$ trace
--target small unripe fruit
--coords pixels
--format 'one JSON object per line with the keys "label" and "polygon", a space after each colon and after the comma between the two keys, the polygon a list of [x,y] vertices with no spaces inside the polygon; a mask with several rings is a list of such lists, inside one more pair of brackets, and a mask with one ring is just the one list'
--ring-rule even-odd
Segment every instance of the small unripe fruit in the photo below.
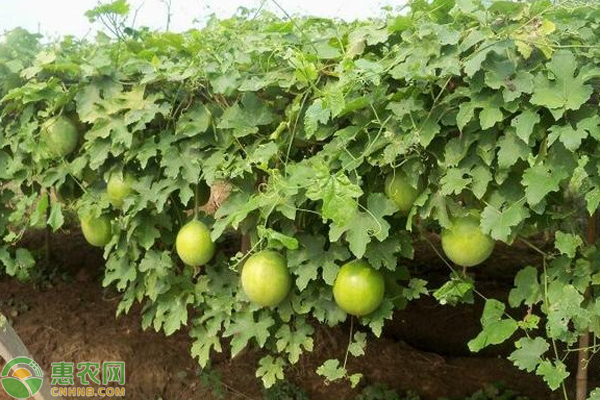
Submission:
{"label": "small unripe fruit", "polygon": [[209,229],[205,224],[197,220],[193,220],[182,227],[179,231],[176,238],[176,251],[182,261],[187,265],[195,267],[205,265],[213,256],[215,252],[215,246],[211,238]]}
{"label": "small unripe fruit", "polygon": [[112,236],[110,219],[106,216],[101,216],[97,218],[89,217],[81,219],[81,228],[85,239],[92,245],[98,247],[105,247],[110,241]]}
{"label": "small unripe fruit", "polygon": [[115,174],[110,177],[107,183],[106,192],[109,200],[114,207],[121,208],[123,205],[124,199],[129,196],[133,193],[133,188],[134,180],[132,176],[127,174],[123,177],[119,175]]}
{"label": "small unripe fruit", "polygon": [[347,313],[356,316],[364,316],[369,314],[376,310],[381,304],[383,300],[385,291],[385,281],[382,274],[370,266],[368,262],[360,259],[346,263],[341,267],[336,278],[333,289],[334,298],[338,306]]}
{"label": "small unripe fruit", "polygon": [[388,198],[394,201],[402,215],[407,215],[412,207],[419,194],[419,191],[409,183],[407,178],[399,172],[389,174],[385,181],[385,192]]}
{"label": "small unripe fruit", "polygon": [[444,252],[449,259],[456,264],[461,266],[468,267],[478,265],[487,259],[491,254],[494,248],[495,243],[493,239],[481,231],[479,219],[472,216],[468,216],[455,219],[450,228],[443,229],[441,237],[441,242]]}
{"label": "small unripe fruit", "polygon": [[244,265],[241,276],[242,288],[251,301],[263,307],[275,306],[287,297],[292,285],[292,280],[287,267],[287,261],[282,255],[275,251],[265,250],[250,256]]}
{"label": "small unripe fruit", "polygon": [[41,136],[52,155],[56,157],[65,157],[75,150],[79,141],[79,133],[74,123],[68,118],[64,116],[60,116],[47,121],[42,127],[41,132]]}

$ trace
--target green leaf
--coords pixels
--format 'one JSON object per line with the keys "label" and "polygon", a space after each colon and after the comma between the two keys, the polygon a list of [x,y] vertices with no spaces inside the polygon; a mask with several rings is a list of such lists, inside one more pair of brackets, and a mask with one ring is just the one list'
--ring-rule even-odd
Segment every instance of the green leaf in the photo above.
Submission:
{"label": "green leaf", "polygon": [[[154,245],[157,239],[161,237],[160,231],[155,225],[158,219],[147,216],[143,214],[138,214],[132,223],[130,229],[134,230],[135,237],[139,243],[143,248],[147,250],[151,249]],[[154,193],[156,196],[156,191]]]}
{"label": "green leaf", "polygon": [[434,138],[438,135],[441,129],[440,125],[432,118],[428,116],[421,124],[418,133],[419,142],[425,149],[429,145]]}
{"label": "green leaf", "polygon": [[469,149],[473,143],[477,140],[477,136],[471,133],[465,132],[459,137],[450,139],[446,144],[444,150],[444,158],[445,164],[449,167],[454,167],[458,166],[461,161],[467,156]]}
{"label": "green leaf", "polygon": [[159,296],[167,292],[171,287],[171,270],[174,265],[170,252],[165,251],[149,250],[145,255],[139,266],[139,270],[143,275],[147,295],[152,301],[156,301]]}
{"label": "green leaf", "polygon": [[211,81],[212,86],[215,93],[230,95],[239,87],[240,83],[241,74],[237,71],[229,71],[227,72],[221,73],[216,76]]}
{"label": "green leaf", "polygon": [[511,44],[507,41],[498,41],[494,40],[493,42],[484,42],[480,44],[479,49],[466,59],[463,64],[465,73],[468,77],[473,77],[474,74],[481,69],[481,65],[486,59],[490,53],[502,54]]}
{"label": "green leaf", "polygon": [[248,161],[255,165],[264,170],[268,169],[268,165],[271,160],[276,156],[279,150],[277,144],[273,142],[259,144],[252,154],[248,159]]}
{"label": "green leaf", "polygon": [[322,365],[318,367],[317,371],[316,371],[318,375],[325,377],[328,381],[332,382],[341,379],[345,378],[347,373],[346,369],[340,366],[340,361],[336,359],[327,359]]}
{"label": "green leaf", "polygon": [[[364,58],[358,58],[355,62],[356,71],[366,79],[367,79],[376,85],[379,85],[381,81],[380,77],[384,71],[383,66],[379,62],[368,60]],[[391,75],[395,77],[394,73],[393,75],[394,70],[393,70]]]}
{"label": "green leaf", "polygon": [[403,289],[403,294],[406,299],[409,300],[419,299],[422,295],[428,295],[428,291],[426,287],[427,281],[421,279],[415,278],[411,278],[408,284],[408,287]]}
{"label": "green leaf", "polygon": [[527,144],[533,132],[535,125],[540,122],[540,118],[539,114],[535,111],[528,108],[524,110],[511,121],[511,125],[516,129],[515,133],[523,142]]}
{"label": "green leaf", "polygon": [[456,117],[456,123],[458,128],[462,131],[467,124],[473,119],[475,111],[475,103],[471,102],[465,102],[460,104],[458,113]]}
{"label": "green leaf", "polygon": [[442,305],[450,304],[451,305],[455,305],[461,302],[465,302],[469,303],[473,301],[473,293],[474,285],[472,281],[463,279],[456,276],[452,276],[450,281],[447,282],[433,293],[434,298]]}
{"label": "green leaf", "polygon": [[[330,111],[332,119],[340,114],[344,109],[346,105],[345,99],[344,88],[343,86],[338,84],[339,85],[330,85],[326,88],[323,99],[326,107]],[[327,121],[322,122],[326,123]]]}
{"label": "green leaf", "polygon": [[319,123],[326,124],[329,120],[331,113],[329,109],[324,106],[323,101],[317,98],[306,111],[304,119],[305,128],[308,139],[316,132],[318,127],[319,127]]}
{"label": "green leaf", "polygon": [[411,236],[405,231],[400,231],[391,235],[381,242],[377,241],[372,241],[368,244],[365,256],[369,262],[370,265],[377,269],[385,268],[394,272],[397,268],[399,256],[411,259],[414,253]]}
{"label": "green leaf", "polygon": [[233,131],[234,136],[240,138],[258,132],[258,127],[271,124],[275,120],[275,116],[270,108],[265,102],[261,100],[253,93],[247,93],[242,96],[241,102],[235,104],[225,110],[218,123],[216,128],[225,129],[229,129]]}
{"label": "green leaf", "polygon": [[182,325],[186,325],[188,320],[188,313],[187,309],[189,304],[193,303],[194,297],[192,294],[185,291],[181,291],[177,288],[164,295],[160,296],[156,304],[156,310],[153,322],[154,328],[157,332],[162,328],[166,336],[169,336],[181,328]]}
{"label": "green leaf", "polygon": [[573,321],[575,325],[575,329],[583,329],[589,325],[591,316],[590,311],[582,306],[584,299],[583,295],[571,284],[566,284],[558,280],[550,283],[547,293],[547,301],[545,305],[545,311],[547,315],[547,321],[546,326],[547,332],[550,337],[564,341],[568,343],[574,343],[577,339],[577,334],[571,331],[570,325]]}
{"label": "green leaf", "polygon": [[523,205],[523,201],[518,203],[504,204],[500,210],[490,204],[486,205],[486,206],[481,214],[481,227],[483,232],[488,234],[495,240],[507,241],[512,236],[514,227],[516,227],[528,218],[530,214],[528,209]]}
{"label": "green leaf", "polygon": [[485,75],[485,83],[490,87],[496,90],[502,89],[504,101],[510,102],[518,98],[524,93],[531,94],[533,87],[533,77],[530,73],[521,70],[519,71],[516,70],[516,64],[510,60],[496,60],[490,63]]}
{"label": "green leaf", "polygon": [[47,223],[52,229],[55,233],[63,225],[65,221],[64,216],[62,210],[62,206],[59,202],[55,201],[51,204],[50,212]]}
{"label": "green leaf", "polygon": [[527,331],[533,331],[539,329],[539,326],[541,319],[538,315],[532,314],[526,314],[524,318],[520,321],[518,322],[519,326],[519,328],[524,330]]}
{"label": "green leaf", "polygon": [[34,211],[31,216],[30,226],[35,227],[41,225],[45,225],[46,219],[46,212],[50,204],[49,196],[45,192],[38,200]]}
{"label": "green leaf", "polygon": [[[348,177],[344,175],[330,177],[320,188],[311,188],[307,193],[307,197],[316,200],[320,198],[323,200],[323,210],[322,208],[323,217],[331,219],[335,223],[343,224],[349,221],[357,207],[356,198],[362,195],[362,190],[356,185],[351,182]],[[318,189],[319,193],[315,193]]]}
{"label": "green leaf", "polygon": [[469,348],[472,352],[476,352],[490,345],[498,344],[502,343],[511,337],[515,333],[518,328],[516,320],[503,318],[504,315],[505,305],[497,300],[493,299],[487,299],[485,304],[481,321],[483,330],[477,337],[468,343]]}
{"label": "green leaf", "polygon": [[269,355],[262,357],[259,361],[259,366],[256,371],[256,377],[261,379],[265,388],[269,388],[273,386],[278,380],[284,379],[284,369],[285,361],[279,357],[275,358]]}
{"label": "green leaf", "polygon": [[479,118],[481,129],[485,130],[493,127],[496,123],[501,122],[504,118],[504,114],[498,106],[494,106],[490,104],[490,105],[484,107],[479,114]]}
{"label": "green leaf", "polygon": [[514,133],[510,130],[506,130],[504,134],[498,141],[498,167],[502,169],[507,169],[514,166],[518,160],[526,160],[532,151],[523,140],[522,140]]}
{"label": "green leaf", "polygon": [[195,323],[189,334],[194,340],[191,349],[191,354],[193,358],[197,358],[199,364],[203,369],[207,366],[211,359],[211,349],[221,353],[222,349],[220,339],[218,335],[208,331],[204,326]]}
{"label": "green leaf", "polygon": [[312,310],[312,314],[320,323],[324,323],[331,327],[336,325],[346,320],[347,319],[347,315],[334,301],[331,288],[328,287],[324,288],[322,287],[318,289],[316,288],[306,293],[309,297],[305,300],[306,304],[294,304],[294,309],[298,312],[306,313]]}
{"label": "green leaf", "polygon": [[563,254],[567,255],[570,258],[574,258],[576,254],[578,249],[583,245],[583,240],[579,235],[557,231],[555,234],[555,248]]}
{"label": "green leaf", "polygon": [[560,50],[555,52],[550,62],[547,63],[547,68],[550,73],[540,72],[535,76],[533,93],[530,101],[533,104],[543,106],[549,109],[570,110],[577,110],[589,99],[593,91],[592,85],[585,84],[586,78],[584,74],[577,74],[576,70],[578,67],[576,59],[572,52],[567,50]]}
{"label": "green leaf", "polygon": [[558,139],[568,150],[573,151],[577,150],[580,146],[582,142],[588,135],[588,131],[583,129],[575,129],[570,125],[554,125],[549,128],[550,135],[549,133],[548,138],[548,144],[551,145]]}
{"label": "green leaf", "polygon": [[223,337],[232,337],[231,342],[231,352],[232,358],[247,346],[251,339],[255,339],[257,344],[262,348],[271,334],[269,330],[275,322],[268,312],[259,312],[257,320],[253,311],[243,311],[235,314],[232,319],[231,323],[223,333]]}
{"label": "green leaf", "polygon": [[230,226],[237,229],[243,221],[247,218],[249,214],[261,207],[262,197],[255,195],[251,197],[248,193],[242,192],[231,194],[227,201],[221,205],[215,214],[217,220],[213,226],[211,237],[213,241],[219,238],[226,228]]}
{"label": "green leaf", "polygon": [[97,6],[92,9],[85,12],[85,16],[87,17],[90,22],[94,22],[98,20],[98,19],[102,20],[102,17],[106,17],[111,18],[112,15],[119,16],[125,16],[129,14],[130,10],[130,6],[126,0],[117,0],[107,3],[101,3]]}
{"label": "green leaf", "polygon": [[598,389],[594,389],[590,394],[590,395],[587,400],[600,400],[600,388],[596,388]]}
{"label": "green leaf", "polygon": [[322,236],[313,236],[305,234],[301,234],[297,237],[301,247],[297,250],[287,252],[288,262],[288,266],[293,274],[297,276],[296,281],[296,287],[301,291],[305,290],[310,282],[319,278],[319,270],[321,270],[321,275],[326,284],[333,286],[335,278],[339,269],[337,262],[345,260],[349,257],[350,253],[345,247],[338,243],[331,243],[330,247],[326,250],[326,238]]}
{"label": "green leaf", "polygon": [[302,317],[298,317],[295,321],[295,328],[293,331],[289,325],[282,325],[277,332],[275,336],[277,339],[276,345],[277,349],[280,353],[284,352],[288,354],[288,359],[291,364],[294,364],[298,362],[301,354],[305,351],[311,352],[313,349],[313,340],[311,336],[314,332],[314,328]]}
{"label": "green leaf", "polygon": [[547,383],[551,390],[555,390],[559,388],[564,381],[571,373],[567,372],[565,364],[558,360],[553,361],[543,361],[537,369],[536,374],[542,376],[543,380]]}
{"label": "green leaf", "polygon": [[15,264],[18,268],[20,272],[11,271],[14,273],[8,275],[16,276],[22,278],[24,271],[28,271],[36,265],[35,260],[33,256],[29,250],[22,248],[20,248],[15,251]]}
{"label": "green leaf", "polygon": [[207,131],[212,121],[212,116],[210,112],[204,104],[198,103],[179,117],[175,131],[177,135],[188,137],[194,137]]}
{"label": "green leaf", "polygon": [[598,208],[600,204],[600,188],[594,187],[594,188],[587,193],[586,193],[585,197],[587,212],[588,210],[589,215],[592,215]]}
{"label": "green leaf", "polygon": [[395,204],[382,193],[370,193],[367,199],[367,212],[360,211],[356,213],[350,222],[344,225],[339,225],[334,222],[330,226],[329,239],[335,242],[345,233],[349,247],[353,254],[358,258],[362,258],[366,251],[367,245],[374,237],[380,241],[385,240],[389,234],[390,224],[383,218],[393,214],[396,210]]}
{"label": "green leaf", "polygon": [[284,234],[276,231],[270,228],[266,228],[262,226],[257,226],[257,232],[259,237],[267,240],[269,248],[279,248],[284,247],[290,250],[295,250],[299,248],[299,243],[297,239],[293,237]]}
{"label": "green leaf", "polygon": [[367,344],[366,338],[366,334],[362,332],[355,332],[353,339],[348,348],[349,353],[355,357],[358,357],[364,355]]}
{"label": "green leaf", "polygon": [[487,191],[489,185],[493,178],[492,174],[487,166],[482,165],[478,165],[471,169],[470,174],[472,178],[472,184],[471,186],[473,194],[479,199],[482,199],[485,195]]}
{"label": "green leaf", "polygon": [[356,388],[361,381],[364,376],[363,374],[359,373],[354,373],[356,374],[349,375],[348,378],[350,382],[352,388]]}
{"label": "green leaf", "polygon": [[528,266],[518,272],[515,278],[514,288],[510,291],[508,300],[511,307],[518,307],[523,303],[527,306],[531,306],[541,301],[543,297],[542,294],[542,288],[539,281],[537,269],[531,266]]}
{"label": "green leaf", "polygon": [[382,333],[384,324],[386,320],[391,320],[393,316],[394,304],[391,300],[386,298],[379,307],[372,313],[368,315],[361,318],[361,323],[369,326],[371,330],[376,337],[380,337]]}
{"label": "green leaf", "polygon": [[358,208],[357,198],[363,194],[362,189],[356,184],[351,181],[348,176],[342,173],[331,174],[328,165],[321,159],[298,164],[294,167],[289,169],[291,183],[298,185],[299,188],[307,188],[306,197],[314,201],[323,200],[322,215],[325,219],[330,219],[335,223],[343,225],[350,221]]}
{"label": "green leaf", "polygon": [[15,277],[20,280],[25,280],[29,278],[30,270],[36,265],[35,260],[29,250],[21,248],[16,250],[14,258],[11,256],[6,247],[0,247],[0,265],[4,266],[6,274]]}
{"label": "green leaf", "polygon": [[542,356],[548,351],[550,346],[546,340],[540,337],[536,337],[535,339],[527,338],[522,338],[515,342],[516,350],[512,352],[508,359],[512,361],[514,365],[520,369],[528,372],[532,372],[536,370],[539,364],[543,361]]}
{"label": "green leaf", "polygon": [[569,176],[564,170],[558,169],[551,169],[546,166],[541,164],[536,165],[531,167],[524,172],[522,182],[525,187],[525,195],[527,200],[530,205],[536,205],[545,198],[545,196],[552,192],[558,191],[561,182]]}
{"label": "green leaf", "polygon": [[466,171],[460,168],[449,168],[446,173],[441,179],[441,195],[460,194],[471,182],[473,178],[469,177]]}
{"label": "green leaf", "polygon": [[129,283],[134,281],[137,276],[137,271],[135,267],[135,263],[130,262],[127,257],[119,257],[116,253],[111,253],[106,263],[106,270],[104,279],[102,284],[105,288],[116,281],[116,288],[122,291],[127,287]]}

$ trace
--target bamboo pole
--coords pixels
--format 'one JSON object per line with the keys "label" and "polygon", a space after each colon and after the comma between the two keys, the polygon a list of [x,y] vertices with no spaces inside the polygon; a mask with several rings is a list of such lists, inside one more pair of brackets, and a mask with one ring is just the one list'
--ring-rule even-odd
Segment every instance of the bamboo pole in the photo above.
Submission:
{"label": "bamboo pole", "polygon": [[[9,322],[0,313],[0,357],[7,362],[19,356],[27,357],[33,360],[34,359]],[[39,392],[33,396],[34,399],[39,400],[62,399],[62,397],[51,395],[50,375],[44,373],[44,382],[41,387]]]}
{"label": "bamboo pole", "polygon": [[[586,331],[579,336],[579,341],[578,345],[579,349],[578,354],[578,360],[576,380],[576,400],[586,400],[588,395],[588,369],[589,357],[590,335],[588,331]],[[589,245],[593,245],[597,239],[597,212],[588,218],[587,233],[587,241]],[[588,297],[587,292],[585,297]]]}

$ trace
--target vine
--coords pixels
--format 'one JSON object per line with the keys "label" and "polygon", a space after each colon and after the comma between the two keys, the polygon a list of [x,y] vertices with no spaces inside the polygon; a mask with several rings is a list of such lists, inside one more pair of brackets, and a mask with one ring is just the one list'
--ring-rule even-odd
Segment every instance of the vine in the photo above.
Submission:
{"label": "vine", "polygon": [[[256,371],[266,386],[272,386],[304,352],[313,350],[314,324],[338,325],[349,317],[335,304],[332,288],[341,264],[361,258],[386,278],[386,295],[377,311],[352,321],[372,333],[355,330],[347,352],[355,356],[364,352],[368,336],[379,336],[395,310],[430,292],[442,305],[474,300],[476,281],[453,267],[447,283],[435,289],[403,267],[403,259],[413,258],[412,236],[451,229],[459,218],[477,219],[481,233],[508,244],[542,233],[554,238],[554,250],[543,249],[542,264],[525,266],[517,275],[507,303],[486,298],[481,333],[468,344],[472,351],[514,339],[515,349],[509,358],[520,369],[540,375],[552,389],[565,388],[566,359],[579,350],[578,338],[588,331],[595,339],[600,333],[600,259],[595,240],[584,243],[586,214],[594,214],[600,203],[600,111],[600,44],[595,33],[600,25],[600,9],[596,4],[460,0],[412,1],[406,10],[369,21],[345,22],[314,18],[280,18],[266,12],[242,11],[229,20],[210,19],[204,28],[181,33],[134,30],[125,26],[129,5],[121,0],[90,11],[89,17],[104,23],[115,38],[99,32],[94,40],[63,39],[49,43],[20,29],[6,33],[0,43],[0,262],[6,274],[25,280],[37,262],[18,242],[25,229],[48,225],[54,232],[63,226],[67,209],[74,209],[81,218],[111,218],[111,232],[104,250],[106,261],[104,284],[123,292],[118,313],[128,313],[134,303],[143,303],[142,325],[170,335],[187,324],[193,343],[191,352],[203,368],[228,339],[233,357],[250,343],[266,349]],[[276,307],[260,307],[250,302],[238,283],[242,257],[226,245],[234,232],[243,232],[246,250],[274,249],[285,256],[293,281],[291,294]],[[209,228],[218,253],[202,268],[185,266],[174,251],[177,233],[192,213]],[[57,158],[43,127],[58,116],[70,119],[80,133],[75,150]],[[198,211],[198,187],[205,182],[214,189],[225,181],[233,190],[213,215]],[[402,176],[417,195],[406,211],[386,191],[385,178]],[[318,371],[329,380],[344,377],[357,384],[361,374],[349,375],[339,360],[328,360]],[[117,175],[130,186],[120,204],[107,194],[105,182]],[[80,190],[72,201],[49,201],[48,193],[66,185]]]}

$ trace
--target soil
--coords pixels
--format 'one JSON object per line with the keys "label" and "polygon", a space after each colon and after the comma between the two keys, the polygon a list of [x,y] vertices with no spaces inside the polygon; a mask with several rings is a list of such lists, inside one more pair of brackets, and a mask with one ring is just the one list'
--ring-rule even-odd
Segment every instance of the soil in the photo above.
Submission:
{"label": "soil", "polygon": [[[201,371],[197,363],[189,356],[190,340],[185,331],[169,336],[140,329],[139,309],[133,309],[129,315],[114,319],[119,297],[112,289],[103,289],[100,283],[103,263],[101,251],[88,246],[79,232],[66,232],[51,237],[51,248],[55,249],[52,264],[60,267],[57,274],[42,287],[19,283],[10,279],[0,280],[0,312],[9,317],[15,329],[36,360],[48,374],[51,362],[63,361],[68,362],[122,360],[126,362],[127,398],[148,400],[207,399],[234,399],[259,400],[265,397],[260,383],[254,375],[257,361],[261,355],[260,350],[250,348],[232,360],[225,354],[215,354],[210,370]],[[370,340],[366,356],[349,359],[349,372],[362,372],[365,377],[362,385],[382,383],[402,393],[410,390],[418,393],[424,400],[432,400],[442,397],[453,399],[469,395],[489,384],[501,382],[533,400],[563,399],[562,393],[552,393],[538,377],[521,372],[503,357],[511,351],[510,346],[499,346],[479,354],[470,354],[465,344],[480,331],[481,302],[454,307],[438,305],[431,297],[412,302],[387,325],[381,339]],[[303,388],[312,400],[354,399],[359,391],[351,389],[347,383],[327,383],[314,372],[324,360],[334,357],[342,360],[347,346],[348,325],[332,329],[318,326],[315,337],[315,351],[301,359],[286,375],[287,380]],[[478,288],[487,296],[503,299],[507,297],[515,271],[528,264],[539,262],[539,256],[523,243],[511,247],[498,245],[488,264],[471,271],[478,282]],[[426,242],[417,244],[415,261],[410,261],[409,268],[427,276],[433,287],[448,275],[448,271]],[[29,248],[40,248],[44,235],[35,235],[28,239]],[[437,238],[433,235],[429,240],[439,248]]]}

